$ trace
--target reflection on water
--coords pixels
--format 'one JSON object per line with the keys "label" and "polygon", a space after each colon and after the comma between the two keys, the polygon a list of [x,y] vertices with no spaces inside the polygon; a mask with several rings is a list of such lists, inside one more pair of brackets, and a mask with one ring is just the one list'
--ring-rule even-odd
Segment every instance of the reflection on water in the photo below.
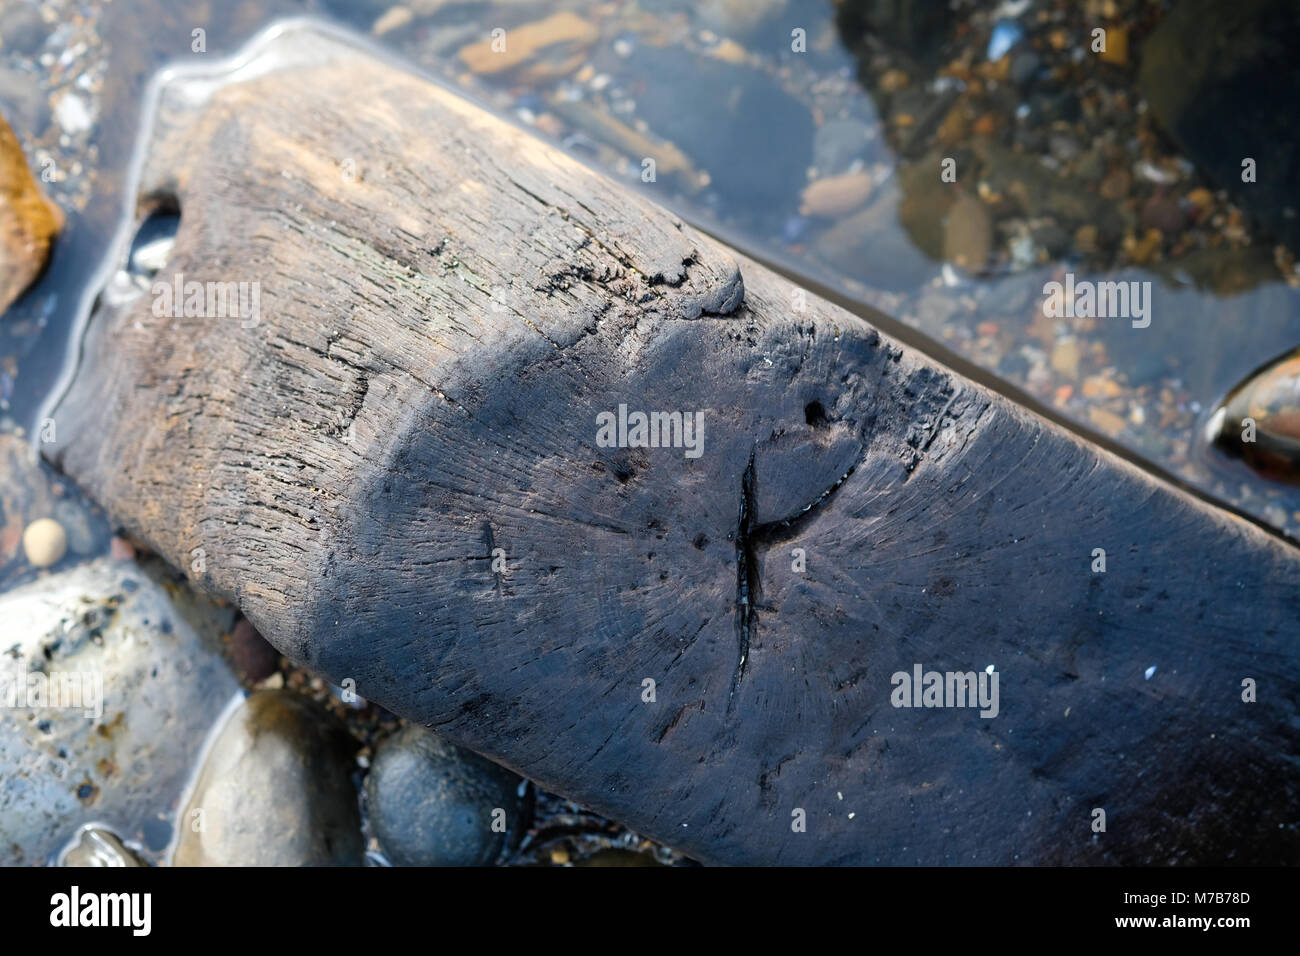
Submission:
{"label": "reflection on water", "polygon": [[[905,322],[1072,420],[1264,521],[1294,533],[1300,525],[1300,490],[1215,464],[1203,438],[1213,408],[1254,369],[1300,345],[1295,210],[1296,142],[1287,131],[1297,74],[1286,58],[1300,18],[1290,4],[1090,0],[1068,4],[1014,0],[996,5],[902,0],[583,0],[238,2],[218,5],[190,0],[103,5],[50,0],[59,22],[8,34],[0,14],[0,104],[34,159],[51,158],[63,176],[49,190],[70,215],[47,276],[0,324],[11,423],[26,427],[59,368],[72,309],[122,209],[121,185],[145,78],[162,61],[226,54],[277,14],[316,14],[342,21],[465,89],[622,181]],[[1088,306],[1077,291],[1061,310],[1045,308],[1052,281],[1076,291],[1122,282],[1140,298]],[[204,52],[194,51],[194,30],[204,29]],[[497,28],[505,30],[505,50],[491,45]],[[1241,181],[1250,158],[1255,182]]]}

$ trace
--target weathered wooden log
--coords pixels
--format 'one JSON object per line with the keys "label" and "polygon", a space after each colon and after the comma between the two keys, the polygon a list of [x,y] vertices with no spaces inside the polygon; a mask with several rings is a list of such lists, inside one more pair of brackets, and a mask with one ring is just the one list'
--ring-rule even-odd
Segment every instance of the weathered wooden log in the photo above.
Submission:
{"label": "weathered wooden log", "polygon": [[[308,27],[272,32],[227,83],[178,76],[164,86],[139,194],[180,208],[180,234],[152,295],[102,309],[90,320],[82,367],[57,409],[54,459],[134,534],[240,608],[284,653],[557,791],[706,861],[738,863],[1297,862],[1299,555],[1283,541],[1172,488],[969,381],[686,226],[671,214],[438,86]],[[983,676],[985,707],[897,707],[916,669]],[[228,306],[223,317],[173,317],[166,306],[180,275],[181,298],[209,309],[217,287],[186,290],[184,283],[256,283],[257,313]],[[635,412],[682,413],[682,428],[643,448]]]}

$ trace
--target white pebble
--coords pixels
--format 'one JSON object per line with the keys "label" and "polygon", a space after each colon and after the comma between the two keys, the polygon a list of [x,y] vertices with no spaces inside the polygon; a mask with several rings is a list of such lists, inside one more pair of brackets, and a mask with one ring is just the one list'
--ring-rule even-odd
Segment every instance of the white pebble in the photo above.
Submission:
{"label": "white pebble", "polygon": [[53,519],[45,518],[32,522],[24,531],[22,542],[27,559],[34,567],[43,568],[53,566],[65,555],[67,548],[67,539],[63,526]]}
{"label": "white pebble", "polygon": [[90,112],[84,100],[76,94],[68,93],[61,98],[55,108],[55,117],[61,128],[70,135],[76,135],[89,129],[93,122]]}

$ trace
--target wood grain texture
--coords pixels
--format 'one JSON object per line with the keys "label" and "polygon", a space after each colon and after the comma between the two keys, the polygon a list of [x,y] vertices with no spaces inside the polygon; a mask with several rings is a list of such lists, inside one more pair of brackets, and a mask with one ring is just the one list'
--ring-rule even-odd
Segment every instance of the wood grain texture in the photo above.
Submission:
{"label": "wood grain texture", "polygon": [[[310,53],[294,65],[220,87],[198,108],[165,99],[142,187],[146,195],[174,195],[183,219],[165,278],[260,282],[261,320],[155,317],[150,296],[93,317],[76,382],[57,410],[56,461],[134,533],[184,569],[203,548],[202,585],[232,600],[286,654],[563,794],[710,863],[1124,863],[1297,862],[1297,552],[1256,528],[1183,495],[881,335],[866,322],[814,297],[795,313],[790,283],[684,225],[668,212],[438,87],[305,29],[268,42]],[[919,665],[939,671],[999,670],[1001,713],[891,707],[891,674]],[[618,408],[704,412],[704,452],[599,447],[596,415]],[[1258,681],[1258,703],[1241,702],[1245,677]],[[1091,573],[1092,549],[1107,550],[1107,572]],[[1095,807],[1108,812],[1107,833],[1090,831]],[[807,572],[792,571],[792,549],[806,550]],[[794,809],[807,811],[807,833],[792,832]],[[505,550],[507,572],[492,572],[493,548]],[[643,680],[655,680],[656,702],[642,701]]]}

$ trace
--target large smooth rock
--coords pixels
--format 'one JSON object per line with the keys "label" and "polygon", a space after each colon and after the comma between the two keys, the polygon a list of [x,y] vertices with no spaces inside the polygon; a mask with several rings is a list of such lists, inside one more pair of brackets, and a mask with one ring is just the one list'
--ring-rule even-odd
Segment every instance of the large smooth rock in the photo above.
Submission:
{"label": "large smooth rock", "polygon": [[[187,620],[164,588],[135,564],[104,559],[33,582],[0,597],[0,703],[8,705],[7,690],[21,687],[24,695],[0,712],[0,865],[48,863],[84,823],[104,823],[156,861],[171,837],[173,813],[209,730],[239,688],[220,654],[219,635],[229,627],[233,610],[195,600]],[[55,706],[50,694],[41,706],[21,706],[39,700],[25,695],[28,676],[35,674],[35,686],[54,686],[48,679],[83,692],[76,706]],[[103,707],[95,704],[97,681]]]}
{"label": "large smooth rock", "polygon": [[250,696],[231,716],[214,741],[181,819],[180,837],[173,857],[174,866],[307,866],[360,865],[363,852],[359,812],[350,776],[356,744],[340,722],[310,699],[287,691],[261,691]]}

